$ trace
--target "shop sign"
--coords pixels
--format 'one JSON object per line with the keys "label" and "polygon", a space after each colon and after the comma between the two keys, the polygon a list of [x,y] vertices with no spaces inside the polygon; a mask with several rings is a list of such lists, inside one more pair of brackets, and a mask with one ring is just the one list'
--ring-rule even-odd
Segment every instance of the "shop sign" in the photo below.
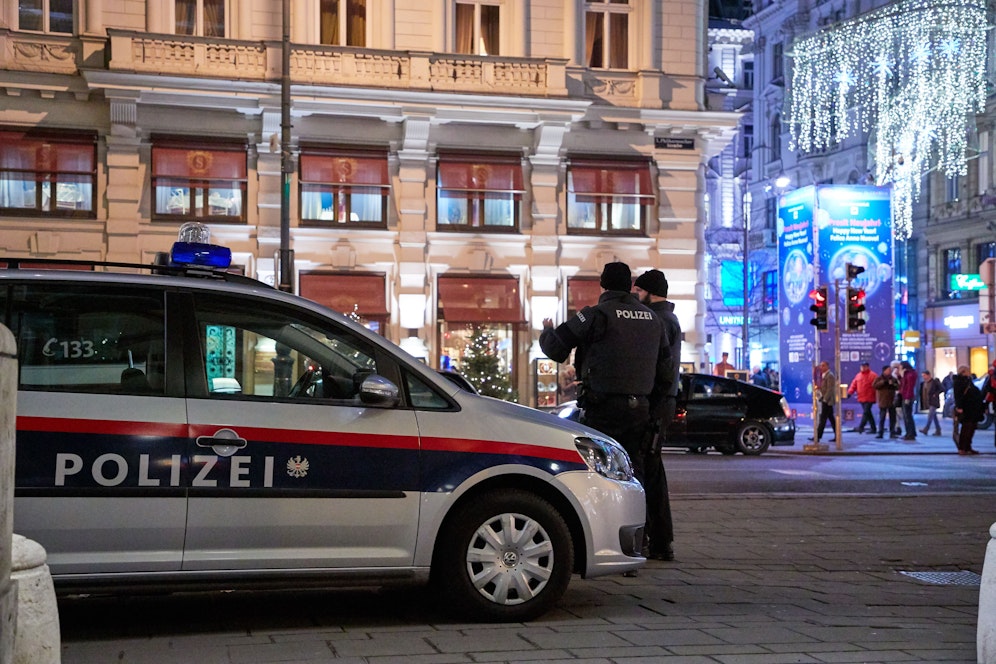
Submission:
{"label": "shop sign", "polygon": [[921,336],[919,331],[911,330],[906,330],[903,334],[903,345],[909,348],[919,348],[921,345]]}
{"label": "shop sign", "polygon": [[975,323],[975,317],[971,315],[948,315],[943,320],[944,326],[952,330],[963,330],[972,327]]}
{"label": "shop sign", "polygon": [[979,274],[950,274],[950,286],[951,290],[964,291],[975,291],[982,290],[986,285]]}

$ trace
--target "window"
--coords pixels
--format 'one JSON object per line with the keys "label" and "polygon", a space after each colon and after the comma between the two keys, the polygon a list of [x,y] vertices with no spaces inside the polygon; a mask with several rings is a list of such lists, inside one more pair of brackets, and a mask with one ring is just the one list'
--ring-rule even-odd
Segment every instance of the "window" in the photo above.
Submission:
{"label": "window", "polygon": [[18,28],[22,30],[72,34],[74,25],[73,0],[19,0],[18,7]]}
{"label": "window", "polygon": [[962,273],[962,260],[960,248],[952,248],[943,251],[944,261],[943,280],[940,291],[944,294],[942,299],[961,299],[964,292],[951,289],[951,277]]}
{"label": "window", "polygon": [[582,233],[632,235],[639,235],[645,232],[649,206],[653,205],[655,198],[651,185],[650,168],[648,162],[602,162],[591,160],[571,160],[568,171],[567,197],[568,231]]}
{"label": "window", "polygon": [[996,242],[987,242],[976,245],[976,265],[978,269],[986,259],[992,258],[996,258]]}
{"label": "window", "polygon": [[119,394],[164,394],[165,336],[163,293],[150,289],[100,285],[98,295],[94,288],[80,285],[54,284],[15,285],[12,291],[12,329],[17,339],[21,389],[47,391],[66,391]]}
{"label": "window", "polygon": [[307,272],[300,274],[300,295],[354,319],[376,333],[384,334],[387,322],[390,316],[386,301],[385,275],[381,274]]}
{"label": "window", "polygon": [[223,222],[244,222],[247,180],[246,150],[243,144],[222,145],[206,143],[190,143],[161,140],[152,146],[152,187],[154,199],[154,220],[201,220]]}
{"label": "window", "polygon": [[585,15],[585,62],[589,68],[601,68],[628,69],[629,21],[631,10],[627,0],[608,0],[602,2],[587,0]]}
{"label": "window", "polygon": [[386,228],[387,210],[390,187],[386,152],[368,151],[345,151],[303,146],[300,161],[300,212],[302,221],[322,225],[349,225],[357,227]]}
{"label": "window", "polygon": [[308,401],[316,399],[335,399],[359,403],[359,390],[363,380],[377,372],[374,347],[345,328],[319,328],[279,308],[261,310],[257,301],[240,302],[231,298],[197,295],[195,303],[204,386],[208,395],[215,398],[288,398]]}
{"label": "window", "polygon": [[772,78],[775,82],[784,77],[784,47],[783,43],[779,42],[772,46]]}
{"label": "window", "polygon": [[0,214],[94,218],[94,195],[96,176],[96,134],[84,132],[70,134],[48,134],[29,131],[0,130]]}
{"label": "window", "polygon": [[773,154],[772,161],[776,161],[781,160],[782,144],[782,128],[780,114],[775,114],[771,122],[770,129],[769,144]]}
{"label": "window", "polygon": [[367,17],[366,12],[366,0],[320,0],[320,43],[329,45],[362,47],[366,46]]}
{"label": "window", "polygon": [[175,34],[182,35],[192,35],[208,37],[226,37],[225,0],[176,0],[175,7]]}
{"label": "window", "polygon": [[961,179],[958,174],[945,178],[945,202],[957,202],[960,198]]}
{"label": "window", "polygon": [[778,199],[775,197],[770,197],[765,200],[765,223],[764,228],[772,230],[777,229],[778,221]]}
{"label": "window", "polygon": [[524,191],[521,162],[519,156],[509,155],[467,156],[442,154],[439,160],[437,183],[437,230],[481,230],[514,232],[518,229]]}
{"label": "window", "polygon": [[742,148],[741,157],[750,159],[754,148],[753,124],[744,124],[742,134]]}
{"label": "window", "polygon": [[500,55],[499,36],[499,6],[490,4],[457,2],[455,9],[455,51],[460,54],[479,55]]}
{"label": "window", "polygon": [[743,73],[742,71],[743,87],[749,90],[754,88],[754,60],[746,60],[742,62]]}
{"label": "window", "polygon": [[762,276],[763,280],[763,300],[762,307],[764,313],[773,313],[778,311],[778,291],[777,270],[764,271]]}

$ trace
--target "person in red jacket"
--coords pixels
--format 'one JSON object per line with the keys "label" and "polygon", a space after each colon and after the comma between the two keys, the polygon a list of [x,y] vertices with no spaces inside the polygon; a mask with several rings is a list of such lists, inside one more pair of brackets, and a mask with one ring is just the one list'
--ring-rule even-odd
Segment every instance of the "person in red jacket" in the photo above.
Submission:
{"label": "person in red jacket", "polygon": [[871,434],[877,432],[872,410],[873,406],[876,402],[876,392],[873,384],[878,375],[871,370],[868,362],[862,362],[859,372],[855,376],[849,386],[847,394],[851,396],[857,393],[857,400],[862,408],[862,417],[857,427],[852,430],[863,434],[867,422]]}
{"label": "person in red jacket", "polygon": [[913,416],[914,401],[916,394],[916,388],[918,380],[917,373],[908,361],[901,362],[902,374],[900,378],[900,388],[899,392],[902,398],[902,409],[905,427],[906,431],[903,440],[908,441],[916,440],[916,428]]}

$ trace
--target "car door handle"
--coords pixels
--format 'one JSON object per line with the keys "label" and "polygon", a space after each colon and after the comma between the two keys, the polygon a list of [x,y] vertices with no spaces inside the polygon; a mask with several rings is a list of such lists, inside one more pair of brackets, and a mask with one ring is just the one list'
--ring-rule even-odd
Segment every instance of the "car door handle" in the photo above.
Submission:
{"label": "car door handle", "polygon": [[220,456],[228,457],[232,455],[237,451],[247,446],[247,441],[231,429],[225,428],[217,430],[212,436],[198,436],[196,439],[196,444],[201,447],[210,447]]}

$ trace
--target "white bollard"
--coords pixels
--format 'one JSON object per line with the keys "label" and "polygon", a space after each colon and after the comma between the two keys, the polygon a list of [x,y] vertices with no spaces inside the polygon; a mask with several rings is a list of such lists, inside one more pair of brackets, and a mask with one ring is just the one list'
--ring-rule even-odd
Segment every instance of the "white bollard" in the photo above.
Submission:
{"label": "white bollard", "polygon": [[15,339],[9,329],[0,324],[0,664],[8,664],[13,661],[14,643],[16,624],[17,588],[11,577],[13,506],[17,369]]}
{"label": "white bollard", "polygon": [[46,562],[48,556],[41,544],[14,533],[13,538],[12,578],[17,586],[17,624],[14,647],[14,664],[58,664],[61,660],[61,644],[58,611],[52,578]]}
{"label": "white bollard", "polygon": [[990,540],[987,546],[980,588],[977,633],[977,657],[979,664],[996,664],[996,522],[989,528]]}

